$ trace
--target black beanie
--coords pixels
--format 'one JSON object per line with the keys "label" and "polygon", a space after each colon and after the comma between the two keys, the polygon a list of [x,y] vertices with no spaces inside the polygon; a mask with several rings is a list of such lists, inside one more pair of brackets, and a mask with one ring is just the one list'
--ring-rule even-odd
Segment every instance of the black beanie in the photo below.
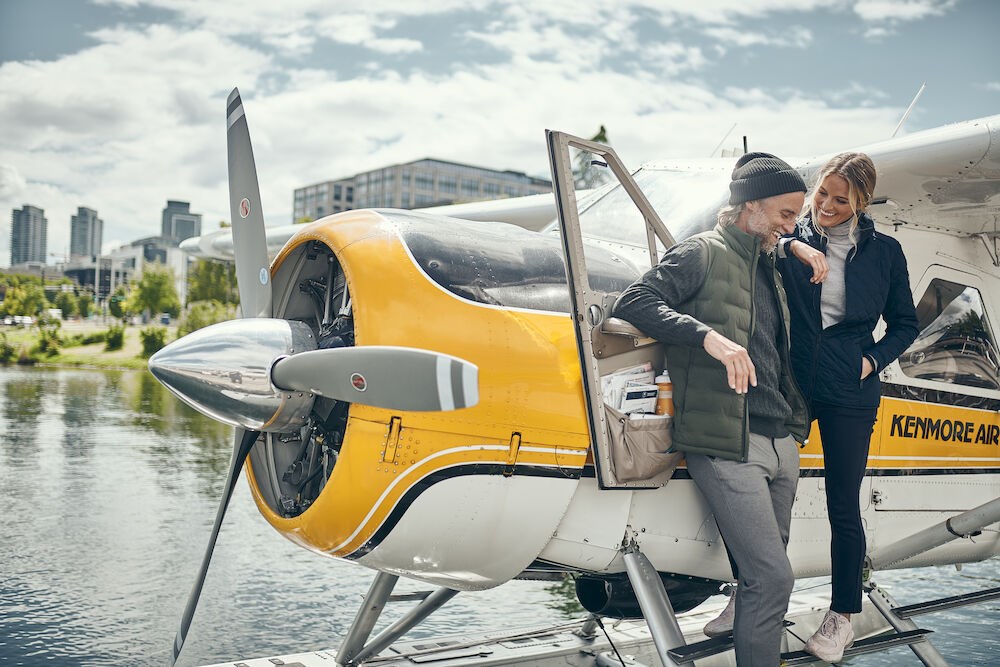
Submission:
{"label": "black beanie", "polygon": [[803,179],[797,171],[784,161],[771,154],[759,152],[751,152],[740,157],[734,168],[730,185],[731,194],[728,204],[735,205],[750,201],[757,200],[792,192],[806,192],[807,188]]}

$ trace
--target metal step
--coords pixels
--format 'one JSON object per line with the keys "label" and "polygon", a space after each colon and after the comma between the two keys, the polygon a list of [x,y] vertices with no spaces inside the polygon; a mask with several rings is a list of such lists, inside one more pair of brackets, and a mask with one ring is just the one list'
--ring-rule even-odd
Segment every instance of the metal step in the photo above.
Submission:
{"label": "metal step", "polygon": [[921,614],[935,612],[957,607],[983,602],[994,599],[1000,598],[1000,586],[972,593],[942,598],[921,603],[904,606],[895,607],[892,612],[897,616],[905,619]]}
{"label": "metal step", "polygon": [[669,656],[677,663],[683,663],[693,661],[724,652],[733,648],[733,643],[732,634],[722,637],[712,638],[672,649],[668,651]]}
{"label": "metal step", "polygon": [[[933,631],[923,629],[919,629],[898,633],[885,634],[856,641],[844,654],[844,658],[882,650],[896,646],[910,644],[921,640]],[[732,635],[714,638],[669,650],[670,657],[678,663],[701,659],[733,649]],[[807,664],[819,661],[816,657],[803,651],[795,651],[782,654],[782,663],[789,666]],[[786,626],[790,624],[786,620]]]}
{"label": "metal step", "polygon": [[[923,629],[917,629],[903,632],[879,635],[856,641],[852,646],[845,650],[844,655],[845,659],[863,654],[882,651],[892,647],[911,644],[924,640],[926,635],[934,631]],[[818,658],[804,651],[796,651],[782,654],[782,665],[788,666],[809,664],[822,661]]]}
{"label": "metal step", "polygon": [[[733,638],[731,633],[724,636],[707,639],[671,649],[668,653],[672,659],[680,663],[704,658],[724,652],[733,648]],[[783,627],[789,627],[795,625],[793,621],[783,620]]]}

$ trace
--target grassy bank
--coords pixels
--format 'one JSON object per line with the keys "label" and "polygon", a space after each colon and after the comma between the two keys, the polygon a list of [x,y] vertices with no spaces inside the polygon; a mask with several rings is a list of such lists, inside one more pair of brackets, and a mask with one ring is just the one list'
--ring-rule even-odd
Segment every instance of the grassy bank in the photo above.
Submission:
{"label": "grassy bank", "polygon": [[[57,355],[39,357],[37,365],[126,369],[145,369],[148,361],[141,357],[142,347],[139,335],[144,326],[125,326],[124,339],[121,349],[106,352],[104,342],[69,347],[61,346]],[[64,341],[75,335],[85,336],[107,331],[112,322],[103,322],[88,321],[65,321],[60,328],[60,336]],[[18,350],[28,350],[37,343],[39,336],[38,328],[3,327],[2,331],[6,336],[8,342]],[[168,327],[167,342],[172,341],[176,336],[176,327]]]}

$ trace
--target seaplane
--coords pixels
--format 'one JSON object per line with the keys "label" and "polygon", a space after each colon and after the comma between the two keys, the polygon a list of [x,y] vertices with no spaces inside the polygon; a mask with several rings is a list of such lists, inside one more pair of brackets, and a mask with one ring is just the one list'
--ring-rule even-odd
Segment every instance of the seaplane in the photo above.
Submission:
{"label": "seaplane", "polygon": [[[692,641],[676,620],[734,579],[714,518],[682,464],[641,480],[618,474],[605,404],[607,379],[624,368],[664,368],[660,345],[608,313],[615,297],[676,241],[710,227],[726,195],[732,159],[656,161],[630,173],[612,148],[556,131],[546,131],[554,195],[427,211],[381,209],[348,211],[289,229],[266,230],[243,100],[234,88],[226,104],[232,236],[210,235],[186,242],[195,255],[235,260],[243,318],[209,326],[171,343],[149,360],[150,371],[177,396],[208,416],[235,427],[234,451],[215,522],[172,650],[175,661],[183,646],[234,486],[244,468],[258,512],[280,535],[321,556],[352,562],[375,571],[373,583],[339,650],[295,659],[299,664],[411,664],[439,659],[441,664],[684,664],[726,655],[726,640]],[[982,561],[1000,555],[1000,222],[1000,114],[858,147],[872,157],[880,173],[872,211],[880,232],[897,237],[905,248],[922,333],[908,351],[881,372],[883,395],[861,494],[870,571]],[[392,653],[392,644],[458,593],[499,586],[513,579],[571,575],[581,604],[591,613],[579,631],[528,643],[536,651],[519,662],[493,648],[434,657],[434,648]],[[815,429],[801,450],[801,470],[788,553],[797,577],[828,576],[830,559],[821,445]],[[911,618],[920,613],[999,597],[1000,588],[903,607],[869,578],[869,598],[891,632],[871,638],[867,650],[905,642],[926,665],[947,664]],[[645,634],[647,662],[585,649],[602,617],[636,619]],[[370,636],[400,576],[437,587],[380,634]],[[575,154],[589,155],[614,179],[585,194],[575,188],[572,166]],[[790,161],[808,181],[829,155]],[[786,664],[808,663],[810,658],[790,638]],[[516,220],[553,218],[540,232],[503,221]]]}

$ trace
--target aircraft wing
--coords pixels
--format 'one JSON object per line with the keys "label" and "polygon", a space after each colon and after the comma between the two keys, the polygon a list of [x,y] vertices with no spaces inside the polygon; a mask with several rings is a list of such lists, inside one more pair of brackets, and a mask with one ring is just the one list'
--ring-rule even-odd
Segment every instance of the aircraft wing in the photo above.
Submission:
{"label": "aircraft wing", "polygon": [[[873,158],[878,174],[871,213],[879,221],[965,236],[997,233],[1000,214],[1000,115],[939,127],[857,148]],[[824,155],[800,164],[809,179],[832,155]]]}

